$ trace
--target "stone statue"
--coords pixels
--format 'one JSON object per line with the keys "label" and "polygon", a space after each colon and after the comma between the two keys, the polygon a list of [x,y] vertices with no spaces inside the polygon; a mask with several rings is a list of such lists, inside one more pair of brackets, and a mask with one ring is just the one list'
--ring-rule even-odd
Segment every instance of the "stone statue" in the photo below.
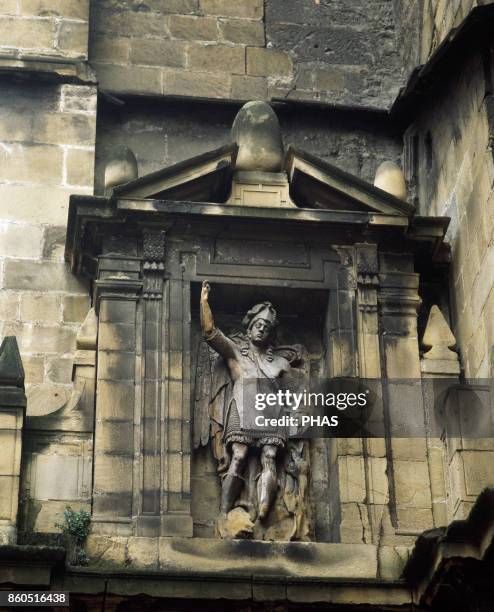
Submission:
{"label": "stone statue", "polygon": [[[202,286],[200,302],[201,329],[206,345],[199,357],[196,387],[195,434],[195,445],[206,444],[211,434],[213,441],[213,451],[219,463],[219,472],[222,479],[220,512],[218,530],[221,537],[255,537],[259,539],[307,539],[308,521],[302,517],[305,500],[307,493],[308,454],[307,443],[290,437],[290,427],[251,428],[257,413],[253,401],[247,401],[246,387],[254,381],[261,383],[263,391],[278,391],[286,381],[297,384],[306,379],[306,370],[295,368],[303,362],[303,349],[300,345],[278,347],[274,346],[274,335],[277,324],[277,314],[271,303],[265,302],[252,306],[242,321],[244,331],[228,337],[215,326],[209,302],[210,284],[205,281]],[[280,522],[288,518],[288,524],[280,531]],[[278,414],[283,414],[284,406],[277,406]],[[204,403],[208,404],[206,420]]]}

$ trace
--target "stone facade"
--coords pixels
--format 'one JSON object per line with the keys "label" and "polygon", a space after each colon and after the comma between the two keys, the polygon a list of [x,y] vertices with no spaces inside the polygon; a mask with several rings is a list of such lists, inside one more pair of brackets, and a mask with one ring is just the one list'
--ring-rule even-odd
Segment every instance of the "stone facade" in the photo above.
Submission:
{"label": "stone facade", "polygon": [[[0,264],[0,337],[16,336],[22,361],[27,404],[9,405],[10,384],[0,377],[0,436],[10,454],[0,459],[0,544],[8,544],[0,556],[24,586],[27,567],[41,584],[51,585],[64,551],[38,545],[63,543],[58,526],[66,506],[92,511],[92,531],[85,545],[95,573],[68,567],[63,584],[91,606],[105,590],[112,605],[124,610],[129,597],[253,600],[252,609],[274,599],[294,608],[308,602],[390,609],[424,605],[430,589],[416,571],[414,543],[421,532],[484,513],[489,495],[479,493],[491,484],[492,440],[429,434],[417,440],[388,435],[399,418],[392,410],[408,391],[426,421],[432,410],[426,391],[418,399],[407,386],[390,390],[381,415],[388,437],[315,441],[311,448],[312,543],[219,542],[215,528],[221,488],[209,446],[192,449],[188,430],[195,417],[191,406],[199,338],[198,283],[214,275],[228,301],[217,320],[226,330],[235,328],[253,278],[276,297],[297,296],[301,305],[281,325],[281,336],[289,343],[291,325],[308,348],[312,367],[336,376],[361,376],[394,382],[414,377],[425,389],[428,379],[494,376],[494,208],[492,43],[485,35],[493,18],[491,2],[429,0],[425,2],[312,0],[5,0],[0,8]],[[236,169],[229,131],[241,100],[268,100],[278,116],[287,153],[279,176],[235,175],[236,198],[222,192]],[[371,191],[377,168],[389,160],[403,166],[409,199],[390,212],[389,195]],[[105,179],[106,163],[135,157],[138,170],[136,193],[117,185],[112,200]],[[228,212],[246,203],[245,184],[269,201],[284,194],[276,214],[266,206],[238,216]],[[438,220],[434,239],[422,217],[450,217],[445,246],[438,247],[444,225]],[[152,585],[141,569],[167,572],[167,582]],[[255,223],[264,215],[263,227],[292,228],[278,240]],[[259,582],[257,574],[274,566],[285,576],[283,584],[269,575]],[[365,231],[351,224],[371,201]],[[487,557],[473,534],[474,558],[481,564]],[[447,560],[449,554],[434,540],[434,554]],[[196,201],[218,203],[215,214]],[[197,183],[184,182],[184,174],[196,172]],[[208,178],[212,163],[218,163],[215,182]],[[156,201],[172,202],[166,216]],[[128,581],[118,574],[124,567],[133,575]],[[205,577],[216,585],[204,590]]]}

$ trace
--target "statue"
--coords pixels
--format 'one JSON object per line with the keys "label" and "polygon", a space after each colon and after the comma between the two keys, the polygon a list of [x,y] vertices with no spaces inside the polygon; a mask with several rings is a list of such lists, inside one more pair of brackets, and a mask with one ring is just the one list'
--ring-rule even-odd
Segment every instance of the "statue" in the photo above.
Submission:
{"label": "statue", "polygon": [[[218,532],[221,537],[255,537],[259,539],[308,539],[308,525],[306,497],[308,493],[308,442],[291,437],[290,427],[256,428],[255,432],[249,427],[258,413],[253,402],[246,401],[245,388],[250,381],[262,381],[262,388],[276,392],[286,381],[299,385],[307,379],[307,369],[304,363],[304,349],[300,346],[274,346],[274,335],[277,324],[277,314],[271,303],[265,302],[253,306],[246,314],[242,323],[244,331],[228,337],[215,326],[209,302],[210,285],[206,280],[202,286],[200,305],[201,329],[206,344],[202,346],[198,361],[196,383],[194,436],[195,446],[204,445],[212,438],[213,451],[219,465],[218,470],[222,481]],[[284,406],[278,406],[278,413],[282,414]]]}

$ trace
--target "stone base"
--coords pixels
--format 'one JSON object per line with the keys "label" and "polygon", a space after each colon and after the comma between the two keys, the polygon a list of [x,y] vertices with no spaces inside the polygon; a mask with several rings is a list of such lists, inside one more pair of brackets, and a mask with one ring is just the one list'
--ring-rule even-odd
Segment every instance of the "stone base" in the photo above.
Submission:
{"label": "stone base", "polygon": [[408,549],[404,547],[378,547],[368,544],[316,543],[308,542],[267,542],[255,540],[220,540],[201,538],[186,538],[166,537],[156,538],[134,537],[127,538],[89,535],[85,548],[91,560],[89,567],[151,568],[179,573],[198,572],[215,576],[227,574],[287,576],[299,579],[376,579],[397,580],[408,557]]}

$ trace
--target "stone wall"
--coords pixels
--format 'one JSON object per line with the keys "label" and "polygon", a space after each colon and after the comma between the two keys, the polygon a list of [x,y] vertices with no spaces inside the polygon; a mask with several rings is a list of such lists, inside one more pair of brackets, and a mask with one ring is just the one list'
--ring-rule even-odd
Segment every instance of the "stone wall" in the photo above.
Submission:
{"label": "stone wall", "polygon": [[332,0],[247,0],[184,0],[180,1],[146,0],[97,0],[92,5],[90,59],[103,89],[113,92],[246,100],[283,97],[367,106],[388,107],[397,93],[399,69],[391,0],[370,3],[360,0],[349,3]]}
{"label": "stone wall", "polygon": [[0,64],[8,65],[4,60],[20,59],[37,60],[41,61],[53,59],[71,61],[87,60],[88,42],[89,0],[3,0],[0,6],[0,29],[2,33],[0,44]]}
{"label": "stone wall", "polygon": [[419,117],[408,133],[407,143],[410,147],[414,138],[420,147],[416,169],[421,214],[446,215],[451,217],[448,237],[452,247],[451,290],[454,308],[454,330],[467,376],[493,376],[492,348],[494,344],[494,195],[493,191],[494,167],[490,140],[487,107],[490,98],[486,91],[486,83],[480,55],[475,55],[461,67],[454,79],[430,96]]}
{"label": "stone wall", "polygon": [[446,38],[452,29],[458,27],[474,7],[491,4],[493,0],[394,0],[394,7],[396,19],[397,37],[399,41],[398,48],[402,60],[405,78],[409,75],[416,66],[426,63],[431,55]]}
{"label": "stone wall", "polygon": [[63,254],[69,197],[71,193],[93,193],[93,184],[96,112],[96,89],[88,86],[20,84],[3,80],[0,94],[2,111],[0,122],[0,229],[1,285],[0,300],[2,315],[0,335],[17,335],[25,369],[28,400],[28,415],[50,410],[50,403],[57,405],[57,393],[62,393],[61,387],[70,385],[76,333],[89,308],[88,287],[70,274],[63,260]]}
{"label": "stone wall", "polygon": [[[104,166],[120,146],[129,146],[136,154],[140,176],[231,142],[230,129],[239,106],[199,102],[179,103],[161,101],[153,103],[147,102],[129,101],[122,107],[112,105],[100,106],[98,118],[98,132],[96,174],[96,190],[102,194]],[[335,113],[330,115],[323,110],[281,106],[275,109],[280,120],[285,147],[292,143],[318,156],[343,169],[371,182],[380,163],[385,160],[400,161],[401,149],[401,136],[390,126],[385,124],[379,115],[371,115],[365,118]]]}

